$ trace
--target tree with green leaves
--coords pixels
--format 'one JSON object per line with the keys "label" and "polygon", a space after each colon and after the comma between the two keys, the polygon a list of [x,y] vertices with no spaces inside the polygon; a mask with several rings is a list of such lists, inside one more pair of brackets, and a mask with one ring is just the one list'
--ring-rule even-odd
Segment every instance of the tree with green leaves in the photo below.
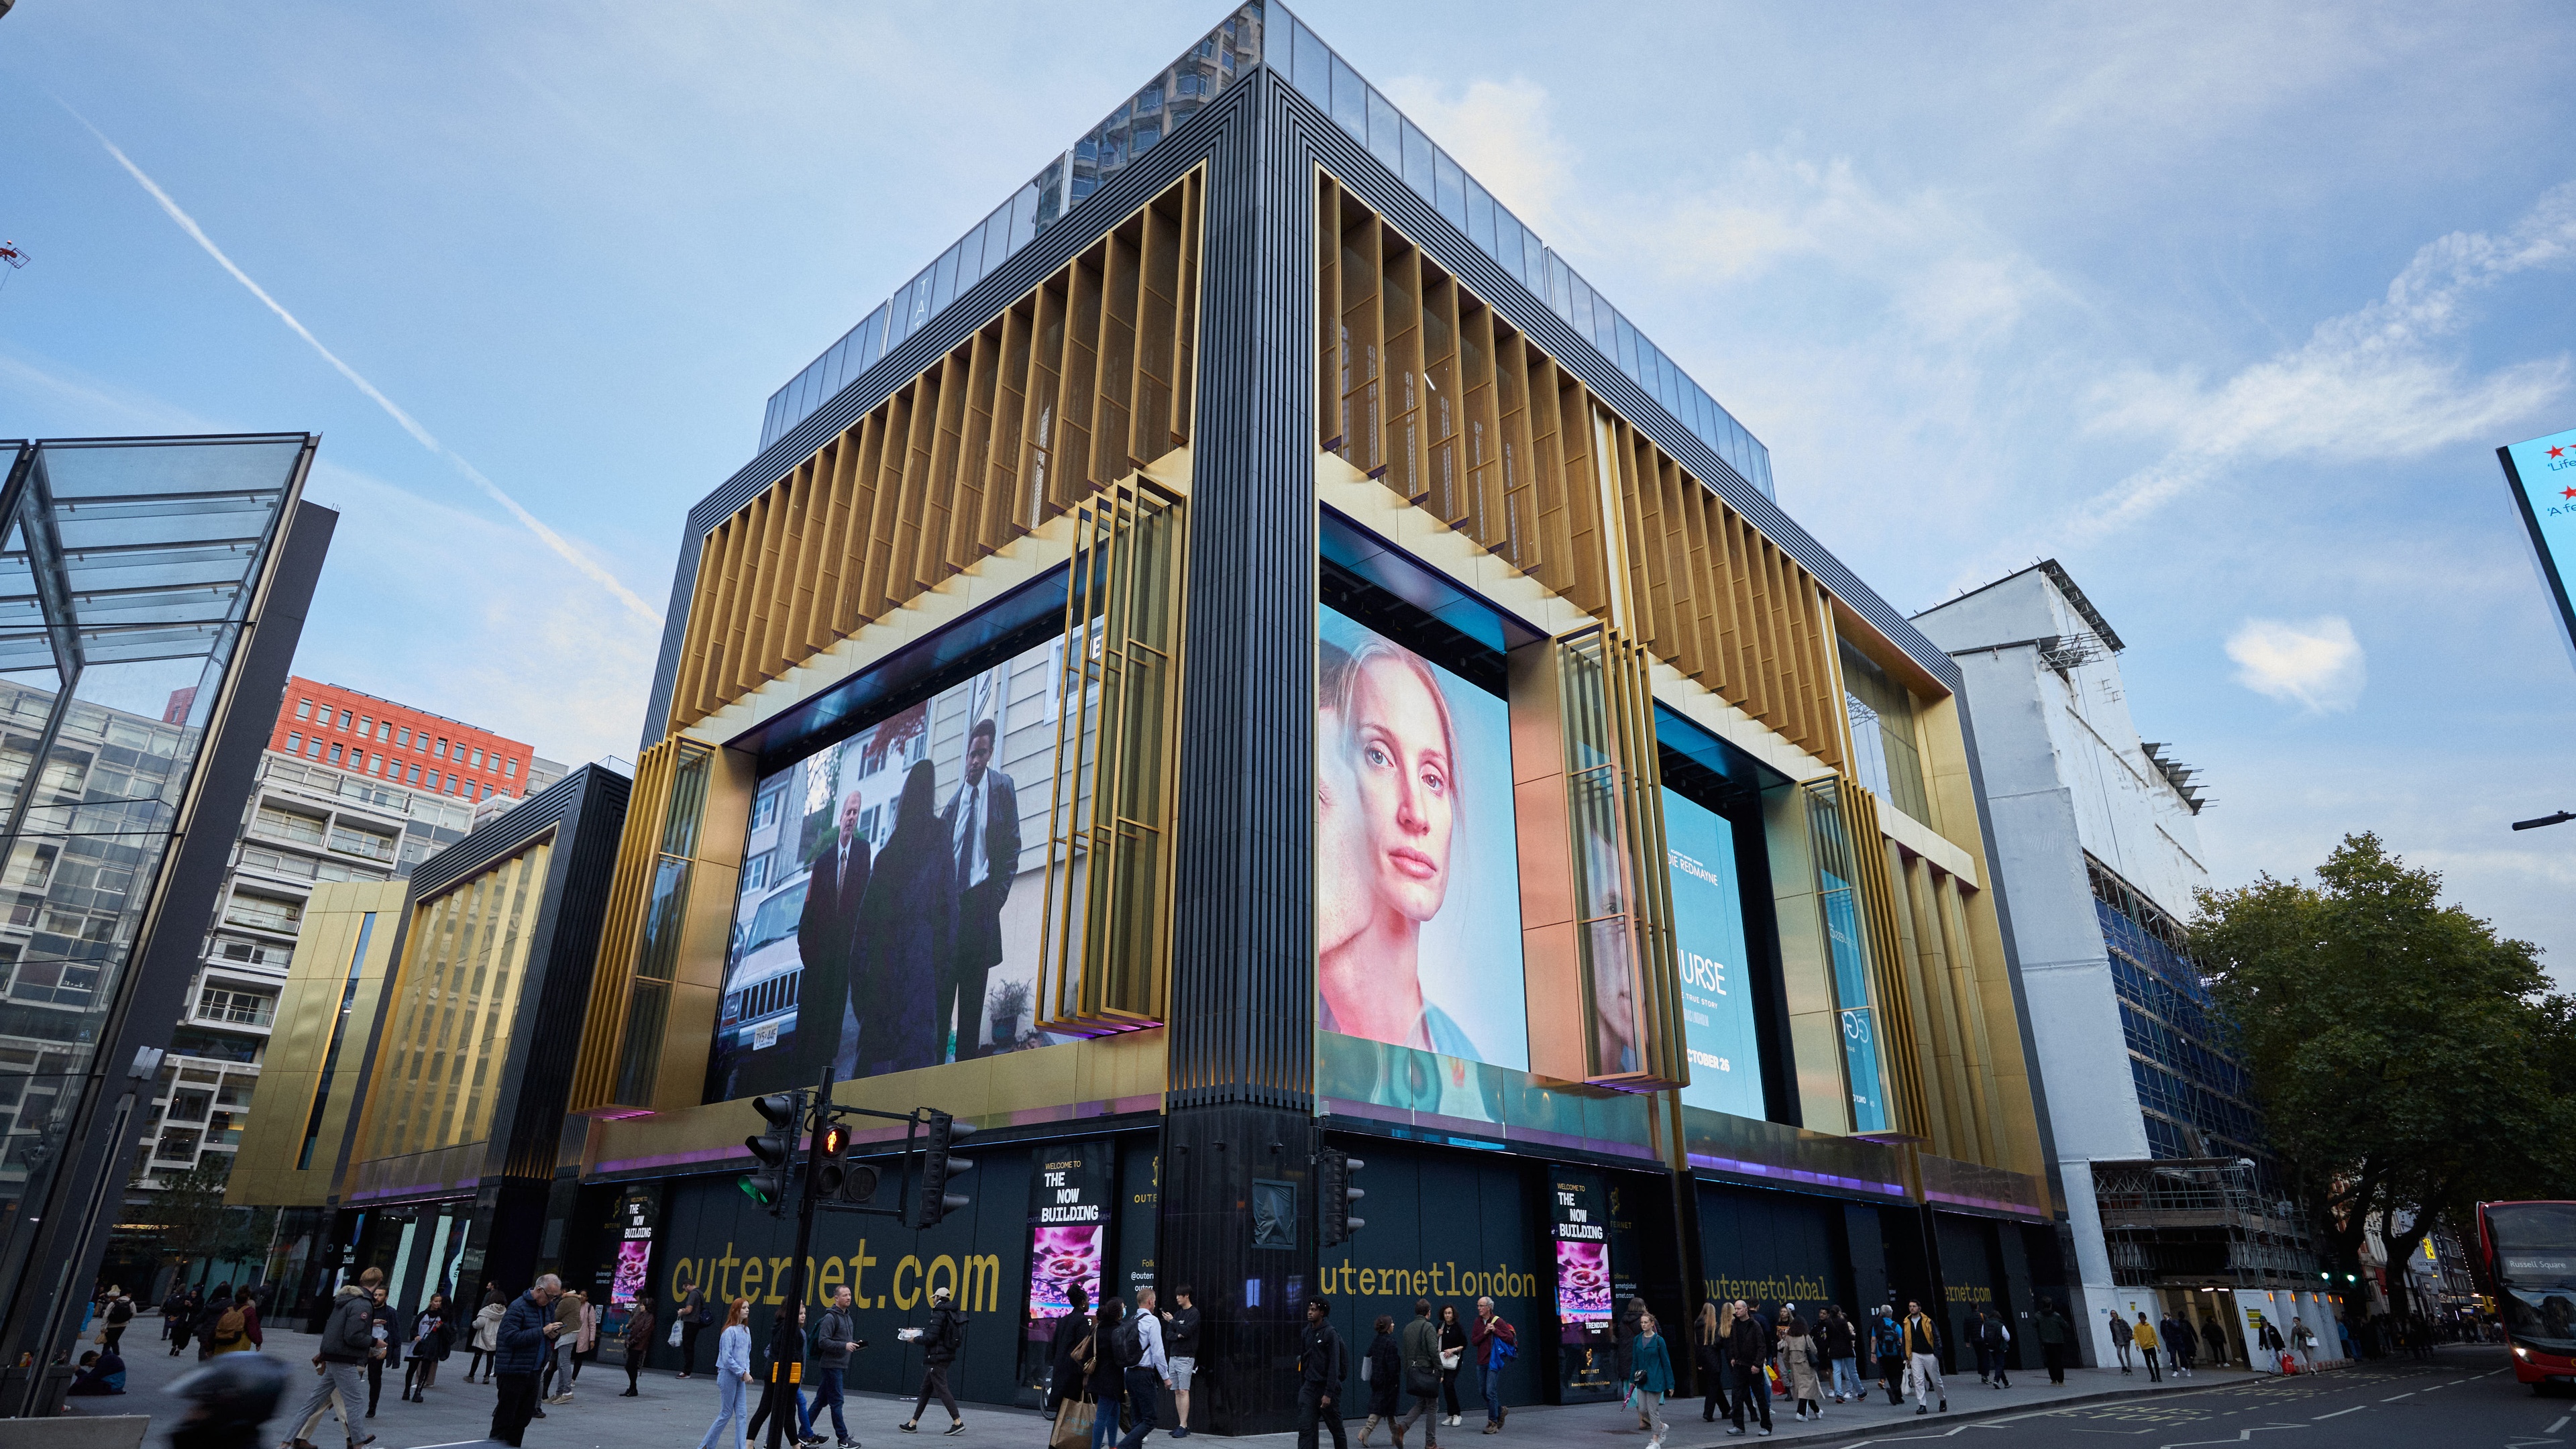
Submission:
{"label": "tree with green leaves", "polygon": [[2473,1232],[2470,1207],[2480,1200],[2576,1194],[2576,1002],[2550,993],[2531,943],[2498,938],[2488,923],[2440,900],[2441,877],[2388,853],[2376,834],[2347,835],[2309,882],[2261,876],[2243,888],[2201,891],[2190,946],[2233,1030],[2272,1144],[2338,1263],[2354,1265],[2374,1224],[2388,1263],[2402,1263],[2437,1225]]}
{"label": "tree with green leaves", "polygon": [[162,1260],[171,1264],[235,1262],[264,1255],[274,1231],[276,1209],[227,1206],[224,1193],[231,1160],[224,1154],[208,1154],[198,1166],[164,1177],[163,1186],[146,1199],[127,1206],[122,1218],[127,1225],[157,1228]]}

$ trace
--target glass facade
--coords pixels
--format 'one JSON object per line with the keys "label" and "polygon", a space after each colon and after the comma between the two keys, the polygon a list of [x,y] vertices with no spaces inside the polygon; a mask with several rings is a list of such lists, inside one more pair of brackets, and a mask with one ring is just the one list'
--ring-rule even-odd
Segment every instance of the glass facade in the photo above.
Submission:
{"label": "glass facade", "polygon": [[2251,1157],[2268,1165],[2269,1160],[2243,1068],[2226,1047],[2225,1030],[2195,964],[2178,947],[2182,935],[2178,924],[2088,856],[2087,867],[2110,960],[2131,1067],[2152,1156],[2163,1158],[2215,1156]]}
{"label": "glass facade", "polygon": [[1845,688],[1845,703],[1851,729],[1855,776],[1878,795],[1920,823],[1933,823],[1915,732],[1913,695],[1874,662],[1844,642],[1839,645]]}
{"label": "glass facade", "polygon": [[[87,1094],[111,1089],[123,1064],[95,1060],[125,998],[158,878],[182,827],[191,785],[286,508],[299,484],[310,442],[300,435],[215,439],[52,442],[16,447],[4,498],[6,541],[0,548],[0,918],[0,1276],[0,1303],[14,1293],[61,1166],[76,1155]],[[234,1131],[219,1073],[201,1072],[204,1101],[192,1127],[170,1129],[191,1148]]]}
{"label": "glass facade", "polygon": [[1254,2],[1239,9],[1043,169],[932,264],[770,397],[760,447],[768,447],[1057,220],[1064,217],[1127,164],[1143,156],[1261,62],[1264,6]]}
{"label": "glass facade", "polygon": [[1475,245],[1561,316],[1753,487],[1775,497],[1768,449],[1378,91],[1275,0],[1249,2],[1046,167],[1006,203],[770,397],[760,447],[775,442],[1012,254],[1258,65],[1269,64],[1469,237]]}

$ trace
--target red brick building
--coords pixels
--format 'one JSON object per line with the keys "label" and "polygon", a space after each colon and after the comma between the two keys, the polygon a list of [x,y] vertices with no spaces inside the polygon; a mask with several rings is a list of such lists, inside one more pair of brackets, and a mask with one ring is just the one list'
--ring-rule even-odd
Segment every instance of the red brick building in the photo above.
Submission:
{"label": "red brick building", "polygon": [[269,748],[371,778],[396,779],[410,787],[473,801],[497,794],[527,795],[533,749],[524,743],[355,690],[291,676]]}

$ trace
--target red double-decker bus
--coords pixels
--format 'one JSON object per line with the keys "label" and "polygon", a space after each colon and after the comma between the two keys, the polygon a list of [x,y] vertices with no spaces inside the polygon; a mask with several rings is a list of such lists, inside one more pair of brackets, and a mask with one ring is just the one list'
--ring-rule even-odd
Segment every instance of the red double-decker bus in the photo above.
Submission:
{"label": "red double-decker bus", "polygon": [[2576,1201],[2485,1202],[2478,1207],[2478,1248],[2474,1266],[2481,1287],[2494,1298],[2507,1336],[2517,1379],[2542,1391],[2552,1384],[2576,1387]]}

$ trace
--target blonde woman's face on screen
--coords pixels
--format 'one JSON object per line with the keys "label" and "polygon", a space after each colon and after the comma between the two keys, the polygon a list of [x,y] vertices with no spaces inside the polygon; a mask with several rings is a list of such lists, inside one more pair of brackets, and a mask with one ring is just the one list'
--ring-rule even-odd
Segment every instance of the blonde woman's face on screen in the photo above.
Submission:
{"label": "blonde woman's face on screen", "polygon": [[1340,710],[1319,709],[1316,738],[1316,948],[1320,957],[1345,944],[1366,925],[1369,914],[1368,848],[1358,824],[1357,785],[1346,737],[1346,718]]}
{"label": "blonde woman's face on screen", "polygon": [[1365,839],[1369,877],[1379,904],[1417,923],[1433,918],[1446,898],[1455,807],[1454,761],[1449,758],[1442,702],[1419,670],[1383,656],[1366,665],[1354,682],[1348,734],[1360,829]]}

